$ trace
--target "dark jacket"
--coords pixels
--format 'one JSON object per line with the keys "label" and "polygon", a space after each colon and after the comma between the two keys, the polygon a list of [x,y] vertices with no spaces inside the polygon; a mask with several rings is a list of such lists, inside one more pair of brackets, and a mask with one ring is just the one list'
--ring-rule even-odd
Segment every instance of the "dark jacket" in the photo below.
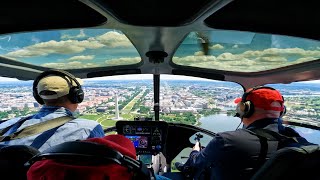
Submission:
{"label": "dark jacket", "polygon": [[[261,148],[260,140],[256,134],[250,131],[256,129],[265,129],[284,134],[299,137],[301,140],[306,141],[305,139],[300,137],[293,129],[282,126],[276,119],[263,119],[256,121],[245,128],[227,132],[219,133],[210,141],[206,148],[199,152],[197,151],[192,151],[186,165],[196,168],[196,178],[206,170],[210,172],[210,179],[229,179],[248,179],[257,168],[261,165],[258,159]],[[267,142],[266,157],[268,158],[278,149],[279,141],[275,140],[268,140]]]}

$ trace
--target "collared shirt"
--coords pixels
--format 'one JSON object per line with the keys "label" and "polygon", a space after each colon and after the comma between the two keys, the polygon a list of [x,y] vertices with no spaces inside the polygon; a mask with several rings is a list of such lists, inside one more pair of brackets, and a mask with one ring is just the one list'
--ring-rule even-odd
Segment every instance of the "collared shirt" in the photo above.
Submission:
{"label": "collared shirt", "polygon": [[[281,131],[285,128],[281,124],[277,122],[277,119],[261,119],[263,120],[258,120],[251,124],[246,128],[233,131],[218,133],[208,144],[204,149],[199,152],[197,151],[192,151],[186,165],[196,168],[197,173],[195,177],[197,178],[202,171],[210,166],[211,179],[247,179],[249,175],[245,173],[252,173],[252,172],[248,170],[255,168],[260,152],[261,145],[258,137],[247,130],[249,129],[262,128],[277,132]],[[268,141],[268,146],[267,157],[270,157],[277,149],[279,141]]]}
{"label": "collared shirt", "polygon": [[[30,136],[24,138],[7,141],[1,142],[0,144],[15,145],[29,145],[38,149],[41,151],[58,144],[69,141],[81,140],[89,138],[98,137],[103,137],[104,133],[103,129],[101,125],[95,121],[77,118],[70,121],[59,127],[46,131],[42,133]],[[17,124],[10,128],[4,135],[8,135],[20,130],[24,128],[38,123],[47,121],[56,118],[64,116],[74,117],[71,111],[63,107],[43,106],[38,113],[28,117],[28,119],[20,126]],[[19,118],[15,118],[0,124],[0,129],[5,128],[15,123],[21,119]]]}

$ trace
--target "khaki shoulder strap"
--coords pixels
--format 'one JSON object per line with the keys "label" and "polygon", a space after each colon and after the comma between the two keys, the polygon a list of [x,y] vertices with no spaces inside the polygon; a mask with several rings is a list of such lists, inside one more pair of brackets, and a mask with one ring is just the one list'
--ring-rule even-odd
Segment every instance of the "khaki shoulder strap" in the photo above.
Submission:
{"label": "khaki shoulder strap", "polygon": [[[28,115],[27,117],[23,117],[21,118],[16,122],[10,125],[9,126],[4,128],[0,130],[0,136],[2,136],[10,129],[14,126],[14,125],[19,124],[19,126],[26,121],[29,117]],[[7,121],[9,120],[4,120]]]}
{"label": "khaki shoulder strap", "polygon": [[16,132],[6,136],[0,136],[0,142],[6,141],[23,138],[26,137],[41,133],[54,128],[61,126],[69,121],[74,119],[73,117],[67,116],[64,116],[60,117],[49,120],[26,127]]}

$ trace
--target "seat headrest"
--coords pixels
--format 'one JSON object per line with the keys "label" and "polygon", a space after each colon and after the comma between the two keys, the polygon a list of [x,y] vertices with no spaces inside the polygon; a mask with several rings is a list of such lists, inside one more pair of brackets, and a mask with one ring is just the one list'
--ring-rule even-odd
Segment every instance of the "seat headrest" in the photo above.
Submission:
{"label": "seat headrest", "polygon": [[40,153],[38,150],[32,147],[24,145],[7,145],[5,146],[1,146],[0,149],[0,169],[1,179],[26,179],[26,175],[28,168],[23,165],[30,159],[36,155]]}
{"label": "seat headrest", "polygon": [[302,177],[306,179],[320,179],[320,174],[316,171],[320,165],[320,147],[317,145],[307,145],[309,146],[293,147],[289,147],[283,148],[277,151],[254,175],[250,180],[266,180],[271,179],[275,180],[292,179],[296,179]]}

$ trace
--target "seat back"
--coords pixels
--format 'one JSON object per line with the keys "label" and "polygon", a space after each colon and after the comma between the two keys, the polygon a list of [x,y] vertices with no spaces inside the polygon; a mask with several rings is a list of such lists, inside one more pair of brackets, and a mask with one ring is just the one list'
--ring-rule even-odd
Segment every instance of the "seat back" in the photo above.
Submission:
{"label": "seat back", "polygon": [[39,152],[38,150],[32,147],[24,145],[12,145],[8,146],[4,145],[0,145],[0,173],[1,179],[11,179],[22,180],[27,179],[26,174],[28,169],[24,164],[30,159],[34,156],[38,154]]}
{"label": "seat back", "polygon": [[303,176],[303,179],[320,179],[320,174],[317,170],[319,169],[320,163],[320,147],[317,145],[307,145],[309,146],[293,147],[289,147],[280,149],[254,174],[251,180],[268,180],[299,179]]}
{"label": "seat back", "polygon": [[75,141],[73,142],[66,142],[52,147],[32,158],[28,163],[31,166],[27,174],[29,180],[34,180],[38,179],[57,180],[65,179],[92,180],[108,179],[109,180],[129,179],[150,180],[150,174],[148,168],[140,161],[135,160],[135,159],[105,145],[87,141]]}

